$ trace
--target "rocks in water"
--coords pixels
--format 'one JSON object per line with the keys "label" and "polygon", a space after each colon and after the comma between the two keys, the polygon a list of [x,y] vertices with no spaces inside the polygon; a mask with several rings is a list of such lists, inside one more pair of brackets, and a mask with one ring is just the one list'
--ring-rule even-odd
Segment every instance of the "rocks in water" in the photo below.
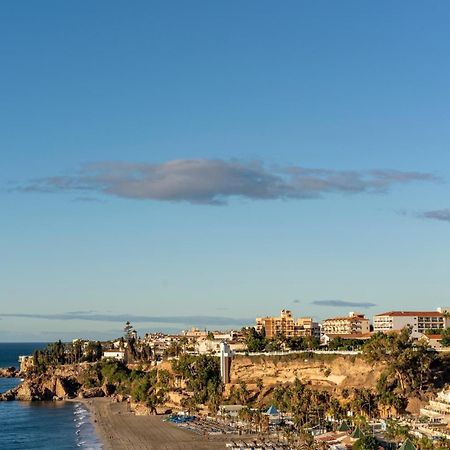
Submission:
{"label": "rocks in water", "polygon": [[17,387],[16,399],[23,401],[46,400],[62,399],[62,400],[76,397],[80,384],[74,379],[55,376],[50,376],[43,374],[38,376],[27,378]]}
{"label": "rocks in water", "polygon": [[50,400],[52,400],[54,394],[51,389],[50,390],[46,382],[42,384],[42,385],[34,380],[26,380],[18,386],[16,395],[16,399],[22,401]]}
{"label": "rocks in water", "polygon": [[[37,401],[41,400],[50,401],[65,400],[75,398],[111,397],[115,392],[116,388],[115,384],[109,384],[106,380],[101,378],[93,365],[88,363],[77,363],[77,364],[50,366],[44,370],[37,368],[31,369],[24,375],[24,379],[22,383],[13,389],[0,395],[0,400],[4,400]],[[8,369],[2,371],[6,374],[17,374],[16,368],[12,370]]]}
{"label": "rocks in water", "polygon": [[0,378],[13,378],[18,376],[18,370],[14,367],[9,367],[7,368],[0,368]]}
{"label": "rocks in water", "polygon": [[0,394],[0,401],[11,401],[16,399],[17,389],[17,387],[15,387],[5,392]]}

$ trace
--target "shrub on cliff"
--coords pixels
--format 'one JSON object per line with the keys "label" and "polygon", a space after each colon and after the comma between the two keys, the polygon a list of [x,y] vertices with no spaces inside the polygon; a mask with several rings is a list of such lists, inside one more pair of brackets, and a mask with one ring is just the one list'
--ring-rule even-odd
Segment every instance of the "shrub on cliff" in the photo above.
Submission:
{"label": "shrub on cliff", "polygon": [[433,374],[430,370],[430,366],[437,358],[435,354],[429,351],[429,348],[421,342],[416,342],[411,339],[411,330],[405,327],[401,332],[388,334],[380,333],[375,334],[363,347],[363,352],[364,356],[369,362],[376,363],[384,363],[387,367],[385,374],[393,389],[402,394],[407,394],[413,392],[421,392],[428,387],[432,381]]}
{"label": "shrub on cliff", "polygon": [[205,355],[196,356],[188,355],[182,355],[178,360],[172,360],[172,368],[177,375],[181,376],[186,380],[188,389],[193,392],[193,399],[198,404],[206,404],[209,400],[214,399],[211,404],[216,404],[219,396],[221,396],[222,388],[219,360],[217,357]]}
{"label": "shrub on cliff", "polygon": [[102,376],[108,383],[120,385],[128,384],[130,380],[130,375],[131,371],[122,363],[117,361],[104,361],[99,364]]}

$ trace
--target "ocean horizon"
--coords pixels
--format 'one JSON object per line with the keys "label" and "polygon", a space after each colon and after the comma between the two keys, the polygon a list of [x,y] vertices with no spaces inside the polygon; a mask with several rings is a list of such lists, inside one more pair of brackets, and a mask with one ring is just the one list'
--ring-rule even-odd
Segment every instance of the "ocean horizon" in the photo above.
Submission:
{"label": "ocean horizon", "polygon": [[[40,449],[56,449],[61,450],[84,449],[101,449],[102,445],[95,432],[88,409],[81,402],[47,401],[30,402],[12,401],[10,402],[0,402],[0,422],[2,426],[2,433],[0,433],[0,448],[9,450]],[[0,367],[19,367],[18,356],[31,354],[35,348],[44,348],[48,343],[0,343]],[[0,378],[0,392],[4,392],[20,383],[20,378]]]}

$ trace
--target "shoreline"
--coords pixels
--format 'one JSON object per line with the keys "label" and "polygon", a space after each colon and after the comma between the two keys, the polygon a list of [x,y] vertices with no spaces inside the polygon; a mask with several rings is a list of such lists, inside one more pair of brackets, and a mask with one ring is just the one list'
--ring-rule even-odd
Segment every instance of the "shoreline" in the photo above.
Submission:
{"label": "shoreline", "polygon": [[111,398],[103,397],[104,398],[80,399],[74,399],[70,401],[82,403],[90,412],[90,419],[98,439],[102,442],[104,450],[126,450],[130,449],[143,450],[205,450],[226,449],[225,444],[234,438],[230,435],[218,436],[202,436],[163,421],[166,415],[136,416],[134,413],[127,411],[127,402],[111,402]]}

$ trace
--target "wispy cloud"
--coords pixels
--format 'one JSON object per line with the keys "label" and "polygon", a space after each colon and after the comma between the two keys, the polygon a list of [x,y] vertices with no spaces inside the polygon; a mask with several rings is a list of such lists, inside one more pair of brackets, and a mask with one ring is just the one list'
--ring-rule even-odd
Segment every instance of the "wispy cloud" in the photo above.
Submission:
{"label": "wispy cloud", "polygon": [[312,304],[320,306],[343,307],[360,307],[367,308],[376,306],[376,304],[375,303],[365,302],[355,302],[340,300],[317,300],[312,302]]}
{"label": "wispy cloud", "polygon": [[433,210],[424,212],[420,214],[419,213],[419,217],[423,217],[421,218],[436,220],[450,222],[450,209],[442,209],[440,210]]}
{"label": "wispy cloud", "polygon": [[83,197],[77,197],[73,199],[74,202],[89,203],[104,203],[104,200],[98,199],[100,198],[90,197],[85,197],[81,196]]}
{"label": "wispy cloud", "polygon": [[243,326],[253,322],[255,319],[234,318],[218,316],[154,316],[123,314],[103,314],[90,311],[76,311],[57,314],[12,313],[0,313],[0,317],[10,317],[32,319],[54,320],[63,321],[75,320],[107,322],[119,322],[123,323],[129,321],[136,323],[173,324],[179,324],[185,326]]}
{"label": "wispy cloud", "polygon": [[260,161],[249,162],[208,159],[193,159],[191,160],[174,160],[159,164],[120,162],[103,162],[85,165],[71,175],[53,176],[31,181],[17,188],[23,192],[46,192],[50,193],[65,192],[76,193],[80,199],[99,194],[124,198],[178,202],[187,202],[197,204],[226,204],[229,198],[238,197],[254,200],[287,199],[304,199],[317,198],[330,193],[350,194],[363,193],[384,193],[395,185],[420,181],[435,182],[440,179],[431,173],[390,170],[379,170],[361,171],[308,168],[295,166],[279,167],[268,167]]}

